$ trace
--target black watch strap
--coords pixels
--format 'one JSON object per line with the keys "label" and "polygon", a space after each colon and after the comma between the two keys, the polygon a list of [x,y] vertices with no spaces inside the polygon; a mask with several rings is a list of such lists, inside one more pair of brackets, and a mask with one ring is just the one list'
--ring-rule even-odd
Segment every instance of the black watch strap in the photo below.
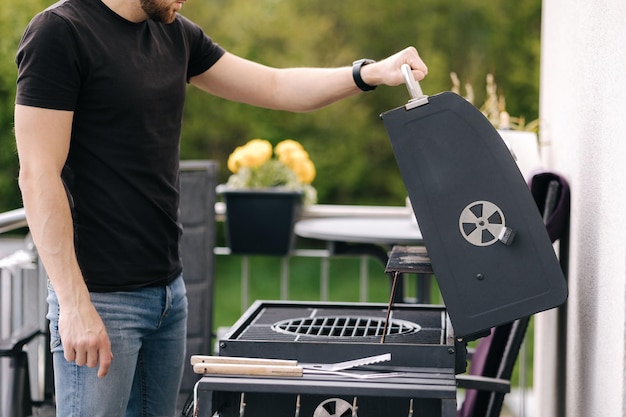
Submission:
{"label": "black watch strap", "polygon": [[365,83],[361,76],[361,68],[365,65],[370,64],[376,62],[376,61],[369,59],[361,59],[353,62],[352,71],[353,78],[356,85],[363,91],[370,91],[374,90],[378,86],[373,86]]}

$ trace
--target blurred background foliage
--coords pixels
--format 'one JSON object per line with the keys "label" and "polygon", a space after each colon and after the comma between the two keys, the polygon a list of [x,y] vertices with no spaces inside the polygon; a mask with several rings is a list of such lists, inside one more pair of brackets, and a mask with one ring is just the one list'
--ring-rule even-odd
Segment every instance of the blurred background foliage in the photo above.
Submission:
{"label": "blurred background foliage", "polygon": [[[485,78],[487,73],[494,73],[499,94],[505,94],[508,113],[531,120],[538,117],[541,0],[491,0],[422,0],[415,2],[395,0],[192,0],[183,5],[183,14],[202,26],[213,39],[232,53],[272,66],[344,66],[361,57],[381,59],[407,46],[416,46],[429,68],[429,75],[421,84],[425,93],[431,95],[451,88],[450,72],[456,72],[462,83],[471,82],[474,88],[476,105],[485,100]],[[409,97],[405,87],[383,87],[373,92],[361,94],[312,113],[296,114],[255,108],[222,100],[189,87],[181,145],[182,159],[213,159],[220,162],[220,180],[227,180],[226,160],[232,150],[252,138],[263,138],[275,143],[290,137],[301,142],[310,153],[318,171],[315,183],[321,204],[360,204],[403,205],[406,194],[379,113],[404,104]],[[22,0],[2,3],[0,12],[0,211],[21,207],[16,181],[18,168],[12,128],[16,70],[14,62],[15,51],[22,32],[33,14],[55,2],[51,0]]]}

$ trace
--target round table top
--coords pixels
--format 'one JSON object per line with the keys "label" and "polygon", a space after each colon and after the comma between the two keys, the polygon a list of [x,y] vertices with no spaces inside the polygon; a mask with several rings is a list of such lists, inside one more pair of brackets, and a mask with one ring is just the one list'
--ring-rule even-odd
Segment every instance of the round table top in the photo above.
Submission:
{"label": "round table top", "polygon": [[298,221],[295,226],[295,234],[301,237],[340,242],[352,242],[378,244],[422,244],[423,240],[420,230],[414,218],[409,216],[405,217],[378,217],[357,216],[355,217],[335,217],[317,218]]}

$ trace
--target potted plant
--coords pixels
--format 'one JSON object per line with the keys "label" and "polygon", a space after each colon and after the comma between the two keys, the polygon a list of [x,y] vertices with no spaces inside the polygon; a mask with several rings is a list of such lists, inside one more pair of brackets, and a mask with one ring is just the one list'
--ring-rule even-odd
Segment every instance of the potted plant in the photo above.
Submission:
{"label": "potted plant", "polygon": [[317,197],[316,191],[311,184],[316,174],[315,166],[300,143],[291,139],[284,140],[273,147],[269,141],[261,139],[252,139],[244,145],[236,148],[228,158],[228,168],[232,173],[226,184],[218,186],[217,191],[222,197],[226,206],[226,235],[227,243],[233,254],[260,254],[285,255],[292,249],[294,237],[293,228],[303,204],[315,204]]}
{"label": "potted plant", "polygon": [[[493,74],[486,74],[486,97],[484,103],[478,108],[498,131],[511,152],[524,178],[528,181],[535,172],[541,168],[541,163],[537,135],[539,124],[538,119],[527,123],[524,117],[511,117],[506,109],[506,101],[503,94],[498,95],[496,82]],[[452,81],[452,91],[460,95],[460,81],[456,73],[452,72],[450,76]],[[465,97],[470,103],[474,103],[474,92],[471,83],[465,83]]]}

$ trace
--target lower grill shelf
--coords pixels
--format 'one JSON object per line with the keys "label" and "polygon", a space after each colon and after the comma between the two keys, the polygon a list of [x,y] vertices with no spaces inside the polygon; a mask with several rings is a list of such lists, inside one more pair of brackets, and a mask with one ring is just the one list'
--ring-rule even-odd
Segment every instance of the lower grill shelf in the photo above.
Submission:
{"label": "lower grill shelf", "polygon": [[385,368],[385,370],[404,372],[402,376],[390,378],[362,380],[331,375],[306,375],[301,378],[252,377],[215,376],[209,375],[202,377],[197,385],[197,396],[198,416],[212,417],[217,411],[220,417],[260,417],[270,415],[277,417],[291,417],[295,415],[302,417],[326,417],[335,416],[351,417],[408,416],[411,409],[415,416],[421,415],[451,417],[456,416],[456,389],[454,373],[446,369],[420,369]]}

